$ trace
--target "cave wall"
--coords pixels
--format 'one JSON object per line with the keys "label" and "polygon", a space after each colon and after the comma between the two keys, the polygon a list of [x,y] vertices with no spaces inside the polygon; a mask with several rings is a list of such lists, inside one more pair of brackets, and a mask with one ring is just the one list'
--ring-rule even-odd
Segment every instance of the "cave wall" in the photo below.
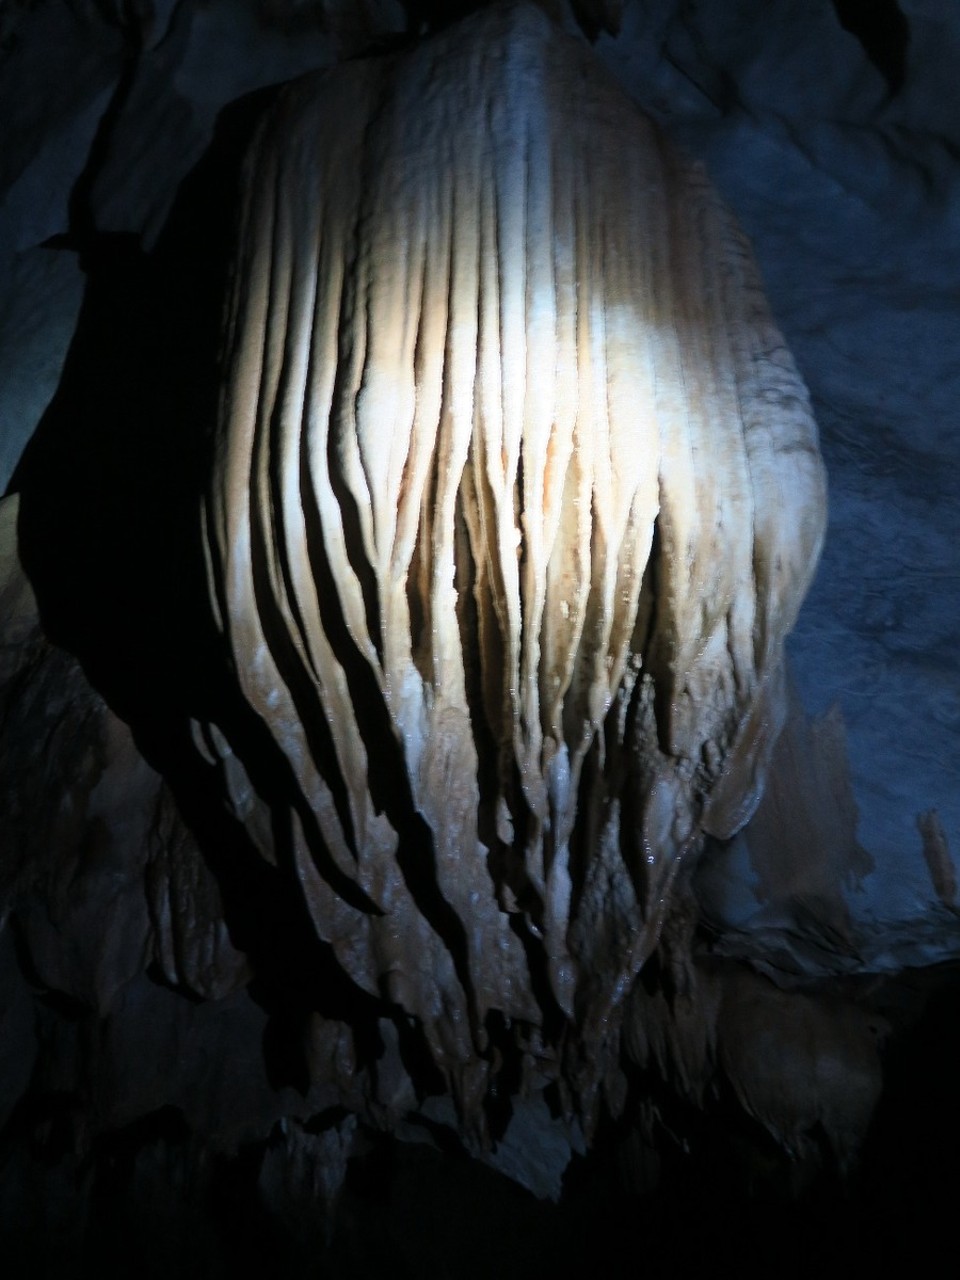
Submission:
{"label": "cave wall", "polygon": [[[958,692],[950,641],[958,602],[955,503],[950,484],[955,445],[952,268],[957,256],[955,113],[951,111],[950,71],[958,37],[949,7],[932,3],[693,6],[665,2],[579,7],[579,17],[596,36],[595,50],[639,104],[702,158],[754,241],[776,314],[812,390],[831,478],[831,532],[813,596],[804,612],[792,649],[802,701],[817,716],[839,704],[850,744],[862,842],[875,860],[852,905],[865,922],[921,917],[934,903],[917,816],[935,809],[949,858],[960,826],[956,781]],[[83,239],[88,233],[129,238],[148,252],[158,239],[179,185],[210,144],[217,112],[242,96],[308,69],[341,60],[431,18],[429,5],[406,11],[397,3],[291,5],[239,3],[101,6],[49,2],[7,6],[2,34],[4,147],[0,206],[2,479],[6,484],[58,382],[83,297]]]}
{"label": "cave wall", "polygon": [[[41,0],[6,7],[0,27],[0,457],[11,492],[35,490],[49,467],[55,499],[40,508],[88,626],[65,628],[38,580],[39,612],[13,557],[4,564],[3,833],[3,1230],[12,1239],[31,1221],[30,1245],[66,1268],[102,1224],[93,1256],[107,1271],[164,1234],[144,1221],[163,1204],[176,1224],[156,1271],[221,1266],[232,1212],[262,1214],[242,1238],[295,1261],[327,1246],[333,1204],[349,1161],[362,1151],[394,1243],[410,1180],[425,1179],[435,1200],[446,1175],[430,1165],[458,1125],[443,1097],[417,1101],[392,1024],[365,1010],[373,1043],[360,1048],[337,1029],[356,1020],[355,993],[331,988],[305,1025],[297,975],[304,964],[323,966],[291,900],[236,826],[196,802],[208,775],[226,768],[213,742],[171,779],[162,767],[178,750],[168,725],[144,722],[138,680],[177,696],[181,674],[164,657],[185,639],[167,617],[147,636],[125,621],[180,563],[163,542],[198,494],[210,392],[188,386],[216,350],[215,325],[169,322],[221,288],[230,165],[275,82],[401,39],[435,17],[430,6],[259,3],[236,0],[135,6]],[[643,108],[701,158],[752,236],[775,312],[812,391],[831,482],[831,527],[821,569],[791,644],[797,709],[782,743],[774,784],[752,828],[705,859],[695,888],[712,947],[684,1016],[659,1013],[664,994],[638,989],[636,1026],[672,1029],[632,1046],[641,1070],[674,1082],[668,1106],[653,1084],[614,1160],[639,1187],[669,1170],[672,1125],[720,1125],[708,1095],[752,1077],[739,1048],[782,1017],[784,1066],[739,1099],[754,1128],[707,1143],[753,1183],[770,1148],[792,1148],[782,1183],[802,1185],[828,1132],[834,1160],[853,1162],[880,1087],[876,1048],[890,1029],[916,1026],[918,999],[883,983],[906,967],[950,962],[960,946],[953,853],[960,835],[957,778],[960,689],[952,643],[959,610],[956,396],[957,129],[949,85],[960,28],[948,6],[934,3],[693,5],[662,2],[555,7],[570,31],[588,31],[598,55]],[[515,1204],[496,1177],[545,1197],[573,1194],[585,1146],[580,1124],[548,1107],[535,1087],[516,1124],[457,1186],[480,1197],[509,1239]],[[112,524],[81,544],[71,533],[130,474],[159,477],[157,540],[118,551]],[[168,440],[143,432],[138,396],[193,416]],[[349,1237],[350,1212],[370,1223],[370,1187],[348,1190],[335,1247],[369,1258]],[[380,1114],[387,1129],[412,1110],[418,1115],[401,1156],[386,1155],[370,1119]],[[817,1042],[833,1053],[843,1024],[846,1072],[832,1094],[818,1078]],[[223,879],[197,844],[229,861],[239,903],[223,903]],[[397,1248],[414,1275],[432,1229]],[[777,1109],[785,1075],[804,1104],[786,1117]],[[290,1070],[303,1054],[326,1084],[319,1089]],[[541,1241],[560,1228],[522,1201]],[[709,1199],[673,1170],[707,1222]],[[178,387],[161,386],[163,365],[180,370]],[[78,324],[107,348],[74,343]],[[17,511],[4,503],[8,554]]]}

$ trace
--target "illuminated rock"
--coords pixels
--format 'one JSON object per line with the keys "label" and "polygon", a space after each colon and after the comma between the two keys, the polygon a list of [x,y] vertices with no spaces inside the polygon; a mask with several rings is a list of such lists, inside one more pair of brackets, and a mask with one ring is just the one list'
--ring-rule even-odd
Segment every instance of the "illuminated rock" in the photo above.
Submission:
{"label": "illuminated rock", "polygon": [[[229,322],[218,456],[207,514],[210,576],[220,624],[243,696],[267,726],[294,778],[290,850],[315,929],[359,989],[386,998],[421,1029],[462,1110],[473,1119],[496,1071],[487,1036],[491,1015],[513,1028],[518,1049],[561,1073],[587,1110],[616,1050],[620,1003],[656,944],[678,874],[695,860],[705,833],[730,837],[754,812],[783,713],[782,648],[816,564],[825,522],[824,478],[807,393],[768,311],[749,247],[697,168],[676,155],[584,49],[529,7],[480,14],[406,52],[356,62],[295,82],[270,113],[249,156]],[[242,745],[217,736],[243,814],[254,810]]]}

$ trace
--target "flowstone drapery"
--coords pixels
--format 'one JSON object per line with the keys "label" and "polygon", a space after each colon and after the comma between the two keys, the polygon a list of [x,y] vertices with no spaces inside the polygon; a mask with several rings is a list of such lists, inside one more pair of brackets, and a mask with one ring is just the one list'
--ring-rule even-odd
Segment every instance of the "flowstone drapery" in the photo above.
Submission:
{"label": "flowstone drapery", "polygon": [[[677,157],[580,45],[528,6],[486,11],[408,51],[367,59],[297,81],[270,111],[249,157],[229,320],[219,449],[206,517],[210,578],[219,622],[243,696],[268,728],[295,782],[289,807],[290,850],[315,929],[354,984],[413,1020],[466,1116],[476,1118],[498,1068],[488,1038],[491,1017],[511,1029],[517,1050],[549,1077],[559,1075],[587,1110],[617,1048],[621,1001],[657,943],[675,882],[708,834],[731,836],[753,813],[782,717],[782,648],[819,556],[825,513],[824,477],[806,391],[769,315],[748,246],[696,167]],[[276,795],[251,796],[242,747],[213,731],[243,813],[279,807]]]}

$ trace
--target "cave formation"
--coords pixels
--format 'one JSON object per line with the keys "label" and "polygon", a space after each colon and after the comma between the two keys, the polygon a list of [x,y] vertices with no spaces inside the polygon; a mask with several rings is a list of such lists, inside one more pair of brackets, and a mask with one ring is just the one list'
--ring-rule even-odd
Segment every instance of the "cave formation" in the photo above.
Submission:
{"label": "cave formation", "polygon": [[[289,525],[265,534],[255,597],[273,674],[258,686],[244,666],[255,647],[223,575],[243,538],[221,398],[238,380],[220,325],[225,297],[251,307],[231,228],[250,190],[247,223],[274,216],[255,182],[271,161],[260,122],[290,117],[280,82],[313,66],[405,58],[464,29],[424,5],[179,5],[116,9],[43,1],[13,8],[0,35],[10,92],[19,94],[0,229],[10,296],[26,300],[5,319],[8,495],[0,506],[0,1027],[0,1234],[18,1272],[220,1274],[252,1256],[296,1274],[563,1274],[572,1259],[620,1274],[622,1250],[641,1233],[655,1275],[777,1255],[784,1233],[804,1232],[797,1270],[932,1250],[953,1190],[955,878],[946,805],[935,791],[910,796],[919,880],[905,876],[899,915],[863,907],[860,885],[897,885],[897,864],[865,844],[858,768],[839,708],[812,714],[802,645],[824,615],[816,591],[800,621],[781,712],[740,704],[738,722],[760,730],[761,800],[750,732],[730,821],[707,818],[709,787],[692,802],[705,850],[655,886],[636,920],[603,912],[625,892],[609,857],[578,885],[584,920],[553,919],[530,853],[557,788],[535,762],[555,723],[595,744],[600,720],[523,703],[523,672],[538,656],[479,609],[456,624],[517,664],[518,690],[503,702],[513,668],[467,670],[482,791],[452,817],[478,814],[506,934],[499,978],[486,968],[495,935],[469,914],[483,879],[444,881],[442,841],[426,874],[415,860],[460,804],[447,727],[426,801],[392,742],[411,742],[387,695],[429,664],[423,653],[390,658],[390,637],[356,639],[378,612],[356,548],[375,546],[361,513],[344,519],[347,553],[319,582],[327,601],[355,575],[357,615],[329,634],[339,655],[353,637],[343,704],[324,728],[320,697],[305,681],[303,598],[290,597]],[[783,0],[747,52],[737,23],[669,5],[544,5],[568,42],[708,164],[735,208],[738,175],[729,136],[762,97],[799,17]],[[874,31],[862,7],[824,4],[816,22],[832,37],[838,102],[852,120],[903,110],[881,137],[902,141],[924,106],[901,107],[924,26],[900,13]],[[748,172],[743,212],[820,417],[828,468],[844,443],[801,316],[790,323],[788,252],[764,235]],[[503,537],[483,551],[482,492],[459,533],[475,554],[456,563],[461,596],[482,602],[507,572]],[[345,181],[336,166],[374,141],[339,126],[333,151],[311,162],[319,193]],[[55,34],[76,63],[36,106],[27,88]],[[672,160],[683,193],[670,224],[709,224],[697,168]],[[811,130],[806,153],[831,179],[857,156],[849,139]],[[929,191],[955,177],[933,121],[917,163]],[[352,871],[365,842],[398,853],[393,886]],[[710,646],[701,634],[681,670],[694,721],[711,685],[694,664]],[[580,800],[603,781],[618,744],[581,759]],[[650,688],[648,734],[668,756],[672,739],[655,706],[677,701]],[[641,815],[651,785],[640,772],[613,807]],[[274,725],[271,687],[287,687],[300,729]],[[325,121],[355,92],[349,70],[321,101]],[[520,613],[549,588],[529,553]],[[720,270],[704,296],[725,298],[732,267],[719,250]],[[363,752],[381,750],[381,777],[351,773]],[[420,618],[445,604],[406,593],[403,610]],[[631,198],[627,166],[602,207]],[[527,466],[504,492],[530,494],[536,477]],[[282,511],[267,464],[258,491]],[[775,110],[757,134],[783,145]],[[813,529],[803,551],[811,569],[820,535]],[[24,351],[41,389],[24,385]],[[363,731],[342,732],[353,705]]]}

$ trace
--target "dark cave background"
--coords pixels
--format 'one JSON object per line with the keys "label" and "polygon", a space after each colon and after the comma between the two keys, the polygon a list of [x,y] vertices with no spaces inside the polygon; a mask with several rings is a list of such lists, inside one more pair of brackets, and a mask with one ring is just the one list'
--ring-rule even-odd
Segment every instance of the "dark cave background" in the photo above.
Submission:
{"label": "dark cave background", "polygon": [[[189,731],[211,717],[256,738],[219,671],[205,617],[196,510],[210,461],[220,319],[239,157],[276,84],[303,70],[406,41],[471,5],[224,0],[129,3],[10,0],[0,12],[0,452],[8,494],[18,494],[19,555],[37,602],[40,626],[9,576],[0,591],[0,1233],[7,1275],[224,1275],[251,1263],[288,1275],[561,1276],[591,1267],[611,1275],[691,1275],[726,1266],[789,1275],[932,1263],[948,1241],[957,1194],[957,915],[950,878],[960,819],[960,690],[954,653],[960,605],[957,463],[960,106],[953,78],[960,20],[947,2],[581,3],[565,14],[634,97],[706,165],[754,239],[776,313],[812,390],[831,479],[832,529],[822,569],[792,646],[798,692],[811,715],[840,703],[868,873],[839,885],[858,959],[808,979],[849,993],[892,1028],[883,1050],[883,1091],[856,1170],[842,1179],[829,1159],[792,1159],[720,1089],[697,1109],[660,1079],[637,1072],[628,1113],[602,1125],[589,1153],[552,1148],[551,1131],[530,1123],[528,1158],[561,1193],[557,1203],[505,1169],[471,1158],[445,1123],[424,1114],[398,1138],[355,1116],[376,1109],[379,1011],[337,976],[285,875],[259,858],[245,830],[217,801],[222,762]],[[797,917],[776,901],[757,902],[749,847],[741,841],[705,870],[704,913],[727,944],[716,961],[753,963],[796,946]],[[339,1090],[312,1090],[304,1064],[310,1018],[356,1022],[368,1036]],[[916,816],[936,812],[945,862],[934,868]],[[645,1097],[662,1117],[655,1150],[635,1138]],[[264,769],[283,774],[263,742]]]}

